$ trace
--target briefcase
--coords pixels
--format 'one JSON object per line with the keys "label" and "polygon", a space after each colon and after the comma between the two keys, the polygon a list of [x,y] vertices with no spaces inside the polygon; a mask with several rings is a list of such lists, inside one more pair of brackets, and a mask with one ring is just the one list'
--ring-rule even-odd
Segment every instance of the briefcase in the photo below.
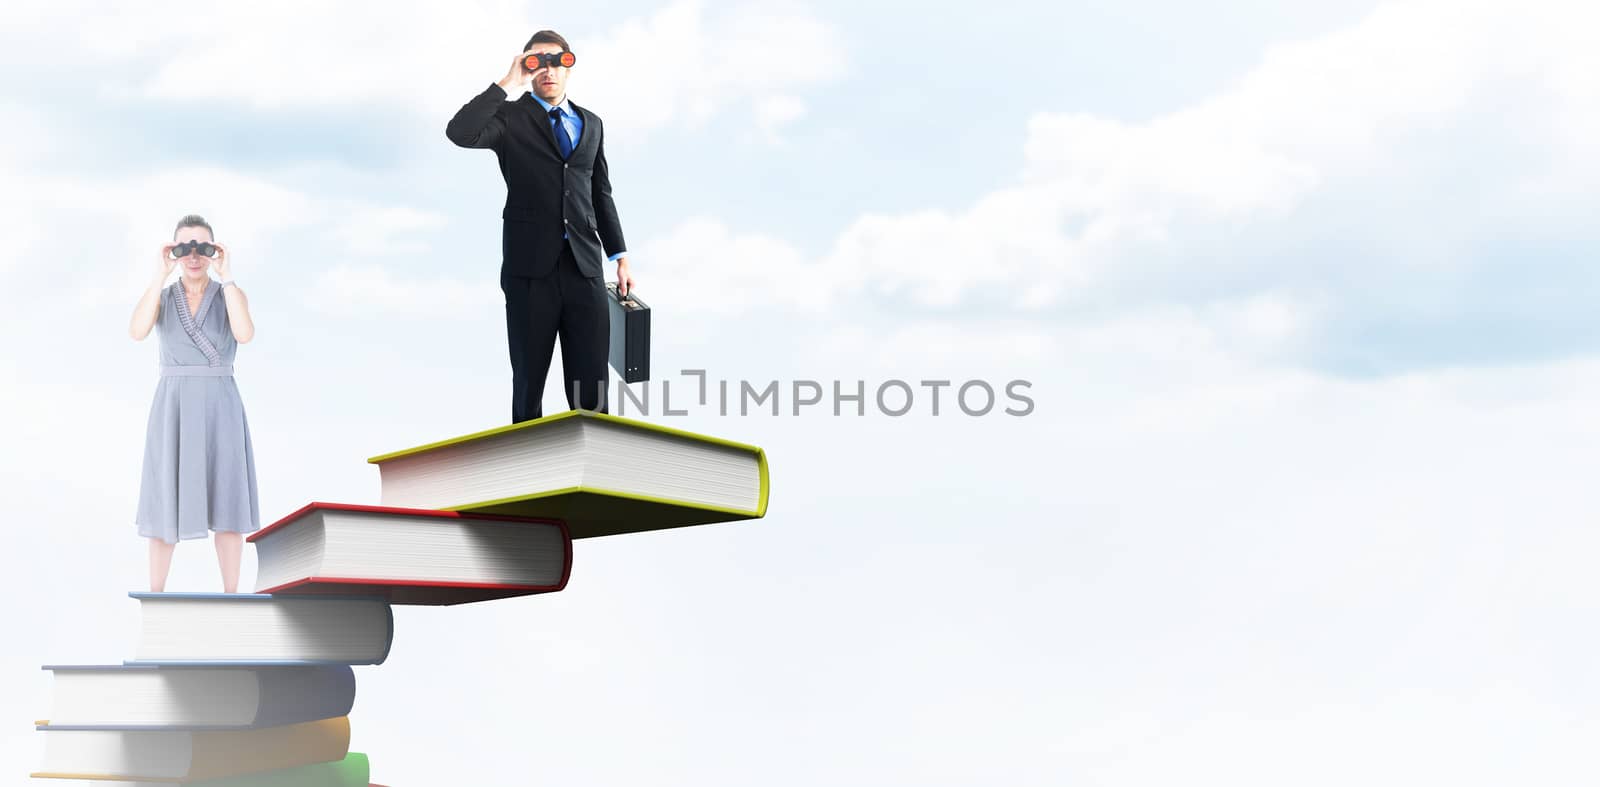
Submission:
{"label": "briefcase", "polygon": [[607,283],[609,309],[610,337],[609,362],[626,384],[649,380],[650,308],[631,291],[624,297],[619,295],[616,283]]}

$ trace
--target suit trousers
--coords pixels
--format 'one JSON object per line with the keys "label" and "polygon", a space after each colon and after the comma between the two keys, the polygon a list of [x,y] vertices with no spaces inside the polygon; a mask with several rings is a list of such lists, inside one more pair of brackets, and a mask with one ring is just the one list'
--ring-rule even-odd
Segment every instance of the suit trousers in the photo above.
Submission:
{"label": "suit trousers", "polygon": [[556,337],[560,337],[568,408],[605,412],[609,345],[609,319],[606,288],[602,277],[586,277],[580,272],[570,244],[565,244],[553,272],[541,278],[502,275],[501,284],[505,301],[507,333],[513,377],[512,423],[517,423],[542,417],[542,397]]}

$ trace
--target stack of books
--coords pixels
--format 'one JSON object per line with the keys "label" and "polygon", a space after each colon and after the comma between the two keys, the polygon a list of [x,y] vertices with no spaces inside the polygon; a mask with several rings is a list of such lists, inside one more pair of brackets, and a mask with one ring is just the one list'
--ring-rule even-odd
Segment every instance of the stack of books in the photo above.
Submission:
{"label": "stack of books", "polygon": [[320,787],[363,787],[369,783],[367,757],[348,751],[355,682],[351,665],[382,663],[388,652],[393,629],[389,604],[381,599],[289,597],[247,594],[133,593],[142,606],[142,626],[136,658],[115,666],[46,666],[54,676],[51,715],[37,727],[46,733],[44,766],[36,777],[101,780],[127,784],[175,782],[234,787],[313,785]]}
{"label": "stack of books", "polygon": [[45,666],[54,678],[51,716],[36,726],[47,735],[41,778],[86,780],[123,787],[178,783],[215,787],[358,787],[371,784],[367,757],[348,751],[355,682],[352,666],[383,664],[394,638],[393,605],[450,605],[561,591],[571,575],[573,539],[763,517],[767,508],[769,477],[765,453],[754,447],[603,414],[574,411],[370,458],[381,469],[381,506],[312,502],[249,537],[259,557],[256,594],[131,593],[141,608],[140,638],[133,658],[112,666]]}

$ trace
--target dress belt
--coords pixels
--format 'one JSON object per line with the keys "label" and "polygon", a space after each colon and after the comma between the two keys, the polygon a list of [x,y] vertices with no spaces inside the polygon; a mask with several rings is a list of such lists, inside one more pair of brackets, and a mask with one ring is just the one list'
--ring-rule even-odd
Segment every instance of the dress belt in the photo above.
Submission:
{"label": "dress belt", "polygon": [[160,370],[162,377],[233,377],[233,365],[214,366],[186,365],[163,365]]}

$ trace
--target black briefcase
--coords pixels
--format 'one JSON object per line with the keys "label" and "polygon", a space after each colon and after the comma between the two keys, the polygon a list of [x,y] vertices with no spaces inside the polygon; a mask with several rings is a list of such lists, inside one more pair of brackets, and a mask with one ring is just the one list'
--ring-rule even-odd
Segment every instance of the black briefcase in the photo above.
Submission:
{"label": "black briefcase", "polygon": [[616,283],[607,283],[610,333],[609,362],[626,384],[649,380],[650,308],[630,291],[626,297],[619,296]]}

